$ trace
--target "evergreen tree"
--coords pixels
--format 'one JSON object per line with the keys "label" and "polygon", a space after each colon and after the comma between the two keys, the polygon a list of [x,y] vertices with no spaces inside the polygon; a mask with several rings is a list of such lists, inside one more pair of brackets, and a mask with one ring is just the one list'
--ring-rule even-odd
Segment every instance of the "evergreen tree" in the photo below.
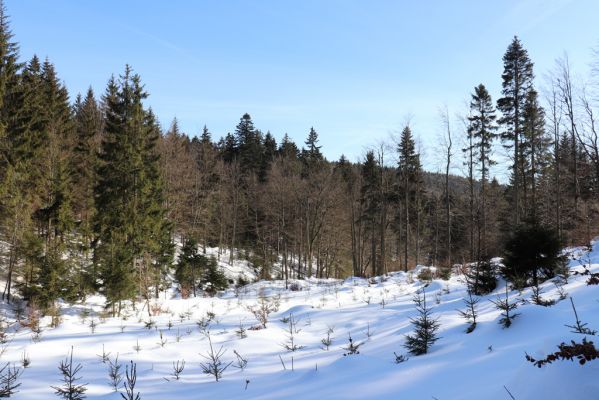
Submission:
{"label": "evergreen tree", "polygon": [[159,156],[155,148],[160,132],[152,112],[144,109],[142,101],[147,97],[138,75],[133,74],[129,65],[118,81],[112,78],[109,82],[104,98],[105,108],[105,130],[97,173],[96,198],[97,211],[95,225],[98,242],[95,256],[98,262],[103,285],[102,289],[113,312],[120,311],[122,301],[133,298],[137,292],[148,299],[150,284],[158,291],[160,276],[172,250],[169,233],[170,227],[165,218],[165,213],[161,178],[159,170]]}
{"label": "evergreen tree", "polygon": [[246,113],[241,118],[235,130],[235,141],[237,145],[238,156],[238,160],[240,164],[241,171],[247,176],[252,174],[258,172],[261,164],[263,151],[262,146],[262,134],[259,130],[255,129],[253,122],[250,115]]}
{"label": "evergreen tree", "polygon": [[295,159],[299,156],[299,150],[296,144],[292,141],[286,132],[278,149],[278,154],[284,158]]}
{"label": "evergreen tree", "polygon": [[532,283],[537,288],[539,284],[539,279],[544,278],[552,278],[556,273],[562,261],[560,254],[561,250],[561,245],[554,230],[543,226],[537,223],[532,223],[519,226],[507,242],[505,247],[503,275],[513,283],[515,287],[522,288]]}
{"label": "evergreen tree", "polygon": [[97,277],[93,265],[91,269],[87,268],[91,261],[92,242],[94,238],[93,223],[95,216],[94,188],[96,184],[96,177],[95,173],[98,161],[98,155],[102,129],[102,113],[95,98],[94,93],[90,86],[83,100],[79,95],[74,107],[76,130],[75,144],[72,157],[73,180],[73,211],[78,222],[77,230],[81,236],[81,241],[79,252],[81,256],[80,267],[82,273],[80,285],[82,291],[90,291],[96,288]]}
{"label": "evergreen tree", "polygon": [[502,91],[503,97],[497,101],[497,107],[503,114],[499,121],[503,128],[501,136],[506,143],[506,147],[513,150],[513,160],[512,175],[514,216],[516,225],[520,223],[522,212],[521,192],[524,172],[522,143],[524,139],[524,110],[528,92],[531,90],[534,78],[533,71],[533,64],[518,38],[515,36],[503,57],[504,69],[502,76]]}
{"label": "evergreen tree", "polygon": [[539,104],[537,92],[532,88],[527,94],[523,112],[523,129],[525,140],[522,147],[525,183],[525,193],[529,193],[526,197],[526,217],[534,221],[538,219],[539,198],[539,186],[540,182],[539,178],[541,174],[547,166],[549,161],[549,148],[551,141],[546,134],[545,127],[544,110]]}
{"label": "evergreen tree", "polygon": [[477,161],[480,172],[480,199],[481,203],[480,210],[480,220],[478,226],[478,262],[489,257],[486,246],[487,218],[486,212],[487,208],[487,185],[489,177],[489,168],[496,163],[491,157],[492,143],[496,136],[495,132],[496,128],[495,121],[496,117],[494,107],[490,96],[484,85],[480,84],[476,88],[471,100],[470,107],[468,134],[472,136],[475,142]]}
{"label": "evergreen tree", "polygon": [[406,126],[401,133],[400,142],[398,146],[398,152],[399,158],[397,170],[398,181],[397,179],[398,198],[401,204],[401,212],[399,216],[398,226],[403,227],[403,267],[406,272],[408,268],[408,262],[410,235],[412,228],[411,223],[412,217],[416,209],[416,199],[420,196],[422,168],[420,162],[420,156],[416,151],[416,147],[410,127]]}
{"label": "evergreen tree", "polygon": [[228,286],[228,281],[226,277],[222,271],[218,267],[216,259],[212,256],[207,258],[203,256],[201,256],[205,265],[205,273],[203,279],[203,285],[205,289],[209,294],[214,295],[219,291],[225,290]]}
{"label": "evergreen tree", "polygon": [[22,159],[17,154],[19,135],[23,131],[21,113],[24,108],[24,94],[20,73],[23,65],[19,62],[19,48],[13,37],[3,0],[0,4],[0,240],[7,244],[0,249],[0,255],[4,256],[6,276],[2,299],[11,302],[12,285],[16,268],[23,255],[20,250],[29,224],[31,212],[31,191],[28,186],[29,163],[31,159]]}
{"label": "evergreen tree", "polygon": [[370,237],[370,260],[372,275],[376,275],[381,273],[378,267],[379,265],[377,255],[377,237],[379,218],[379,214],[381,210],[380,185],[380,167],[374,156],[373,151],[368,151],[366,155],[366,159],[362,167],[362,185],[361,192],[362,214],[361,218]]}
{"label": "evergreen tree", "polygon": [[197,242],[192,239],[189,239],[185,241],[178,259],[175,272],[175,277],[181,288],[181,292],[184,298],[187,297],[189,292],[191,291],[194,297],[197,295],[196,290],[197,285],[203,275],[203,267],[205,266],[204,257],[198,254]]}
{"label": "evergreen tree", "polygon": [[437,332],[440,326],[439,321],[431,316],[432,310],[426,303],[426,286],[419,291],[413,298],[418,313],[418,317],[409,319],[414,327],[414,333],[410,335],[405,335],[406,341],[404,347],[412,354],[416,356],[426,354],[430,351],[430,347],[439,339]]}

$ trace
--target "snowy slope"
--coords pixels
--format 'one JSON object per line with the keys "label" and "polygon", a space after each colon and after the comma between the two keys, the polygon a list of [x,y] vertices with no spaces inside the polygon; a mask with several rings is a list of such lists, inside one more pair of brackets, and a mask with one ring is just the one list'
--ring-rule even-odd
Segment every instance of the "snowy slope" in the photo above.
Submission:
{"label": "snowy slope", "polygon": [[[24,350],[30,355],[32,365],[23,372],[21,390],[14,398],[32,400],[56,398],[50,386],[61,383],[57,367],[73,345],[75,361],[83,363],[82,382],[89,382],[88,399],[121,399],[108,385],[107,367],[98,357],[104,344],[106,350],[123,362],[136,361],[138,371],[138,387],[142,400],[187,399],[326,399],[407,399],[411,400],[510,399],[503,385],[518,399],[599,399],[599,361],[582,366],[571,362],[557,362],[539,370],[524,359],[525,351],[537,358],[554,351],[559,342],[582,338],[563,325],[574,323],[569,299],[547,308],[531,304],[522,304],[518,310],[521,314],[508,330],[497,324],[499,313],[489,300],[504,292],[506,284],[501,281],[495,293],[484,297],[479,304],[480,316],[477,328],[472,334],[465,334],[466,323],[455,310],[463,308],[464,285],[458,276],[447,281],[432,281],[425,290],[441,323],[440,338],[428,355],[410,358],[406,363],[394,364],[394,352],[403,353],[404,334],[411,332],[409,318],[415,315],[412,297],[424,284],[403,273],[396,273],[372,283],[362,279],[297,281],[298,291],[286,291],[281,281],[255,283],[236,291],[230,290],[218,298],[181,299],[168,292],[156,304],[165,312],[152,318],[158,329],[145,330],[144,323],[149,320],[147,310],[130,311],[127,319],[109,318],[100,323],[92,335],[90,327],[91,316],[82,322],[82,309],[93,309],[94,321],[99,322],[102,299],[96,296],[81,304],[63,309],[63,323],[56,329],[45,327],[40,342],[32,343],[30,330],[22,327],[14,335],[0,360],[18,363]],[[244,371],[229,366],[220,382],[202,373],[200,366],[209,344],[196,323],[210,311],[217,315],[209,328],[213,343],[226,349],[224,361],[235,361],[233,349],[249,360]],[[593,329],[599,329],[599,286],[585,286],[586,277],[571,277],[565,289],[574,299],[580,317]],[[271,315],[266,329],[247,331],[248,338],[239,339],[235,332],[240,323],[247,328],[259,324],[247,308],[256,304],[260,295],[279,301],[279,310]],[[299,321],[296,343],[306,347],[290,353],[282,345],[287,339],[286,324],[280,320],[292,313]],[[599,271],[599,245],[588,255],[578,251],[578,260],[571,261],[572,269],[580,269],[580,264],[590,261],[592,271]],[[358,355],[343,356],[349,332],[357,342],[364,342]],[[180,381],[169,380],[173,361],[187,361]],[[334,340],[329,352],[322,349],[321,340],[332,327]],[[558,298],[553,282],[545,282],[545,298]],[[512,292],[511,296],[529,300],[530,290]],[[159,329],[168,341],[163,348],[159,343]],[[133,349],[138,341],[141,349],[138,353]],[[46,317],[41,325],[50,324]],[[177,331],[182,337],[176,342]]]}

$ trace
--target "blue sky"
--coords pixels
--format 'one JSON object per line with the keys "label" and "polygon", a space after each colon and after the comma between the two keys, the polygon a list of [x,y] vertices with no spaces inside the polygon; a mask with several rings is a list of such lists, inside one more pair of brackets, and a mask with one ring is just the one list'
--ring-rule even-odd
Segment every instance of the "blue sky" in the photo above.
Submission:
{"label": "blue sky", "polygon": [[599,43],[597,24],[599,0],[408,1],[298,0],[246,1],[242,0],[184,1],[114,0],[92,1],[58,0],[5,0],[24,60],[35,54],[51,59],[73,96],[91,86],[101,94],[111,73],[121,73],[128,62],[139,73],[151,96],[148,101],[165,127],[176,115],[184,131],[195,136],[205,123],[217,137],[233,130],[243,112],[250,112],[258,129],[270,130],[279,140],[285,132],[302,144],[311,126],[318,130],[326,157],[336,159],[343,153],[356,161],[366,149],[399,130],[409,116],[415,134],[420,138],[429,169],[434,169],[436,139],[440,132],[439,108],[447,105],[452,115],[466,110],[464,105],[475,85],[483,82],[496,100],[500,90],[503,54],[513,35],[519,35],[535,64],[539,84],[556,59],[567,49],[572,67],[584,76],[591,58],[591,48]]}

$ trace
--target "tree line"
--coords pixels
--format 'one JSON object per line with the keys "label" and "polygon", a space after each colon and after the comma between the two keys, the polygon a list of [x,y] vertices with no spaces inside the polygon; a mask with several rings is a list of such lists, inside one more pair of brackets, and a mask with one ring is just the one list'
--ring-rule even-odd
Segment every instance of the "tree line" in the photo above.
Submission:
{"label": "tree line", "polygon": [[[112,311],[119,312],[123,301],[138,298],[149,300],[165,287],[172,267],[182,289],[194,295],[201,281],[219,281],[215,287],[227,286],[215,272],[215,263],[205,256],[207,249],[217,247],[223,262],[245,257],[264,278],[343,277],[381,275],[393,270],[408,270],[418,264],[435,265],[447,273],[454,264],[483,263],[502,253],[505,243],[519,225],[550,227],[563,244],[588,243],[596,231],[599,158],[596,117],[597,104],[591,90],[574,83],[567,58],[559,59],[544,91],[536,89],[532,61],[519,39],[515,37],[503,55],[502,94],[495,102],[483,83],[473,88],[463,126],[456,130],[447,110],[442,114],[444,172],[427,172],[423,167],[417,138],[408,123],[395,142],[368,150],[360,162],[351,162],[344,156],[335,161],[327,160],[321,151],[317,131],[312,127],[300,148],[286,133],[279,143],[272,134],[256,128],[249,114],[243,114],[233,132],[216,139],[207,127],[196,137],[181,132],[176,118],[165,131],[145,101],[148,95],[139,77],[128,65],[120,76],[111,77],[101,97],[90,90],[72,100],[49,59],[20,61],[18,45],[12,34],[5,8],[0,11],[0,262],[6,282],[2,295],[8,302],[16,291],[42,308],[49,308],[60,298],[71,302],[100,290]],[[506,149],[510,159],[501,166],[510,171],[509,182],[499,182],[493,175],[501,145]],[[184,257],[174,258],[176,244],[182,244]],[[452,173],[458,165],[463,166],[463,177]]]}

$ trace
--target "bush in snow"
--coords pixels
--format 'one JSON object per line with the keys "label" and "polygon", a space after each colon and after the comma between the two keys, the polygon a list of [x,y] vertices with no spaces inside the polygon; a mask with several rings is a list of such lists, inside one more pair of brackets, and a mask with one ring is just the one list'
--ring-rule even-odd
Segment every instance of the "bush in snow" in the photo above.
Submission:
{"label": "bush in snow", "polygon": [[439,338],[436,333],[440,326],[437,319],[431,317],[432,309],[426,304],[426,296],[425,288],[415,295],[413,300],[416,306],[416,309],[419,314],[417,318],[411,318],[411,322],[415,329],[413,333],[405,336],[406,340],[404,346],[412,355],[418,355],[427,354],[430,348]]}
{"label": "bush in snow", "polygon": [[256,306],[249,308],[250,313],[251,312],[261,325],[262,328],[266,328],[266,324],[267,324],[270,313],[275,312],[278,308],[275,303],[264,296],[261,296]]}
{"label": "bush in snow", "polygon": [[599,350],[594,346],[593,342],[587,341],[584,337],[581,343],[577,343],[573,340],[569,346],[564,343],[561,343],[558,347],[560,350],[549,355],[543,359],[537,360],[527,354],[526,355],[527,360],[540,368],[546,364],[549,364],[557,360],[568,360],[572,361],[576,358],[581,366],[585,364],[585,363],[599,358]]}

